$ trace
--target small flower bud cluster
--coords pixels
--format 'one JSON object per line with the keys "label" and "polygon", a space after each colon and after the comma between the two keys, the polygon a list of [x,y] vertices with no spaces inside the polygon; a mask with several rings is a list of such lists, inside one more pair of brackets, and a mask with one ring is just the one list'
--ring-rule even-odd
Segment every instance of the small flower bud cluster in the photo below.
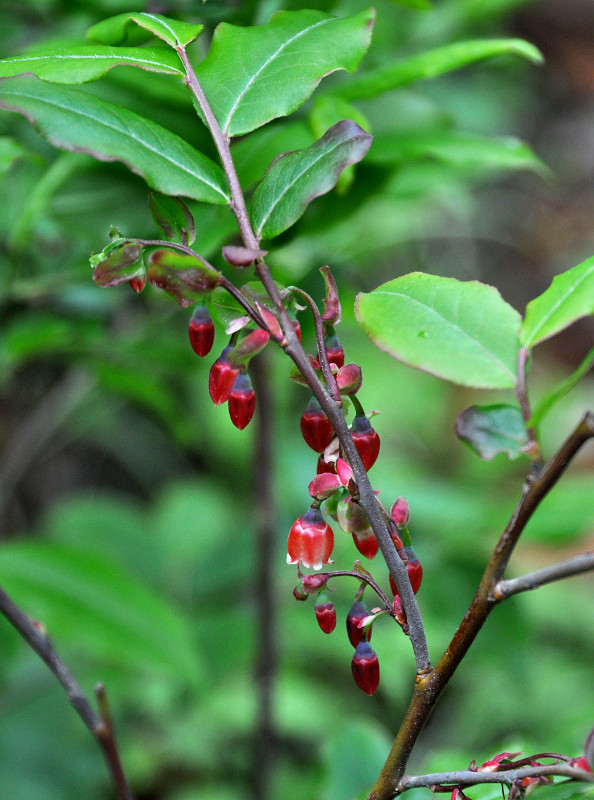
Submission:
{"label": "small flower bud cluster", "polygon": [[[248,362],[265,347],[270,337],[270,333],[262,328],[256,328],[237,341],[237,333],[232,337],[231,344],[226,347],[212,365],[209,374],[209,393],[214,405],[228,404],[230,419],[237,428],[242,430],[249,424],[255,412],[256,398],[247,369]],[[205,304],[197,304],[190,319],[188,331],[190,343],[195,353],[201,357],[208,355],[212,349],[215,331],[213,321]],[[242,319],[241,325],[245,325],[247,317]]]}

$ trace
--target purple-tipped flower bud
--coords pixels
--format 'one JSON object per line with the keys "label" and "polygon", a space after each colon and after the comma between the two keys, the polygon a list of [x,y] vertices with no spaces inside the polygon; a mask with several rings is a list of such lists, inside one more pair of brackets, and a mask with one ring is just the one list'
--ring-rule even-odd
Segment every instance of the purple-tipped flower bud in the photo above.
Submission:
{"label": "purple-tipped flower bud", "polygon": [[240,370],[230,365],[228,360],[228,356],[232,349],[230,346],[225,348],[219,357],[212,365],[209,375],[209,393],[214,404],[219,405],[227,401],[233,385]]}
{"label": "purple-tipped flower bud", "polygon": [[334,437],[334,431],[330,421],[319,405],[316,399],[312,397],[308,405],[301,418],[301,431],[304,439],[310,448],[319,453],[323,452],[330,443]]}
{"label": "purple-tipped flower bud", "polygon": [[398,497],[392,506],[390,512],[393,520],[397,527],[401,528],[407,526],[410,519],[410,515],[408,503],[404,497]]}
{"label": "purple-tipped flower bud", "polygon": [[210,351],[213,345],[215,332],[214,325],[206,305],[198,304],[190,318],[188,331],[190,343],[195,353],[201,357],[206,356]]}
{"label": "purple-tipped flower bud", "polygon": [[351,428],[351,435],[354,443],[363,463],[364,468],[368,471],[374,464],[377,459],[380,448],[380,439],[367,417],[363,416],[355,416]]}
{"label": "purple-tipped flower bud", "polygon": [[346,623],[347,632],[351,645],[356,648],[362,638],[371,639],[372,625],[367,629],[366,636],[364,635],[365,631],[358,624],[370,614],[365,603],[359,601],[355,601],[352,606],[347,616]]}
{"label": "purple-tipped flower bud", "polygon": [[242,430],[248,425],[252,418],[255,410],[256,402],[256,397],[249,377],[247,373],[240,373],[236,378],[234,382],[228,398],[228,405],[230,417],[232,422],[238,429]]}
{"label": "purple-tipped flower bud", "polygon": [[371,647],[368,641],[360,641],[355,651],[351,664],[353,677],[358,687],[363,691],[369,695],[373,695],[378,687],[380,677],[379,664],[378,658],[376,653]]}

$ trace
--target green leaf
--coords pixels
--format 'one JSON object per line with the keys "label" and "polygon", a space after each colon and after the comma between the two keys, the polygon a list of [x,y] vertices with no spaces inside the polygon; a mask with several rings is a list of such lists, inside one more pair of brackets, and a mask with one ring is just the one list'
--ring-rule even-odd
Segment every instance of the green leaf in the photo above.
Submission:
{"label": "green leaf", "polygon": [[[86,34],[86,38],[110,45],[133,44],[138,44],[153,35],[161,39],[175,49],[178,45],[184,46],[195,40],[203,30],[204,26],[200,24],[191,24],[182,22],[157,14],[141,12],[120,14],[102,21],[91,27]],[[135,30],[133,24],[137,25],[142,31]]]}
{"label": "green leaf", "polygon": [[195,241],[196,235],[194,219],[186,204],[181,199],[154,192],[150,192],[149,197],[149,210],[157,226],[162,230],[166,239],[189,246]]}
{"label": "green leaf", "polygon": [[135,243],[128,243],[115,250],[105,259],[98,262],[94,268],[93,279],[96,284],[102,287],[116,286],[140,275],[144,274],[145,270],[142,258],[142,249],[140,245]]}
{"label": "green leaf", "polygon": [[485,60],[504,55],[517,55],[537,64],[542,63],[543,57],[534,45],[519,39],[486,39],[453,43],[409,57],[398,62],[379,67],[332,90],[332,92],[347,100],[351,100],[374,97],[398,87],[424,79],[433,78],[448,72]]}
{"label": "green leaf", "polygon": [[555,386],[542,397],[535,406],[529,424],[536,428],[540,423],[542,419],[554,405],[569,393],[590,370],[594,364],[594,348],[592,348],[582,361],[576,370],[568,377]]}
{"label": "green leaf", "polygon": [[342,19],[337,19],[319,11],[279,11],[266,25],[243,28],[222,23],[216,29],[208,56],[197,66],[197,74],[215,115],[224,133],[229,136],[246,133],[277,117],[288,115],[307,100],[324,76],[339,69],[354,72],[369,45],[374,17],[373,9]]}
{"label": "green leaf", "polygon": [[329,191],[335,186],[340,174],[346,167],[359,161],[366,155],[373,138],[353,121],[345,120],[331,127],[323,137],[309,147],[302,150],[281,155],[273,162],[256,191],[252,203],[251,216],[257,238],[269,238],[280,234],[293,224],[304,212],[308,204],[317,197]]}
{"label": "green leaf", "polygon": [[149,280],[155,287],[163,289],[175,297],[180,306],[185,307],[202,300],[205,294],[209,293],[218,285],[221,273],[209,266],[197,256],[175,252],[165,249],[154,251],[149,258],[148,273]]}
{"label": "green leaf", "polygon": [[515,387],[516,380],[516,363],[518,348],[518,335],[521,319],[517,311],[504,301],[496,288],[474,281],[465,282],[416,272],[406,275],[381,285],[370,293],[359,293],[355,304],[356,317],[369,337],[378,347],[404,363],[458,384],[488,389]]}
{"label": "green leaf", "polygon": [[268,125],[249,135],[236,140],[232,143],[232,153],[236,166],[240,182],[244,190],[260,180],[271,163],[278,155],[289,150],[296,150],[307,147],[315,141],[310,129],[304,120],[291,120]]}
{"label": "green leaf", "polygon": [[505,403],[490,405],[474,406],[469,407],[459,415],[456,423],[455,432],[457,436],[474,450],[481,459],[490,460],[500,453],[507,453],[508,459],[514,459],[526,454],[522,448],[528,443],[528,436],[521,410],[518,406]]}
{"label": "green leaf", "polygon": [[145,48],[120,48],[86,45],[65,49],[37,52],[0,60],[0,77],[10,77],[25,73],[32,73],[47,81],[62,84],[78,84],[98,79],[117,66],[132,66],[154,72],[166,73],[183,77],[184,73],[179,60],[175,53],[165,47]]}
{"label": "green leaf", "polygon": [[200,669],[190,627],[183,615],[146,586],[97,552],[40,541],[4,543],[0,553],[0,583],[19,605],[29,614],[44,624],[59,650],[62,646],[120,664],[131,670],[141,670],[174,675],[181,674],[194,682]]}
{"label": "green leaf", "polygon": [[431,131],[400,134],[386,134],[375,137],[367,160],[371,163],[397,165],[415,160],[430,159],[453,165],[482,171],[505,170],[531,170],[547,177],[551,174],[547,166],[536,156],[528,145],[512,137],[499,138],[487,137],[453,131]]}
{"label": "green leaf", "polygon": [[123,161],[132,171],[142,176],[151,187],[167,194],[185,196],[211,203],[225,203],[229,200],[224,173],[220,167],[179,137],[145,118],[74,88],[57,86],[28,76],[0,80],[0,107],[25,115],[55,147],[71,151],[88,153],[102,161]]}
{"label": "green leaf", "polygon": [[555,277],[547,290],[527,305],[525,318],[520,335],[521,344],[528,349],[564,329],[580,318],[594,313],[594,256],[580,264]]}

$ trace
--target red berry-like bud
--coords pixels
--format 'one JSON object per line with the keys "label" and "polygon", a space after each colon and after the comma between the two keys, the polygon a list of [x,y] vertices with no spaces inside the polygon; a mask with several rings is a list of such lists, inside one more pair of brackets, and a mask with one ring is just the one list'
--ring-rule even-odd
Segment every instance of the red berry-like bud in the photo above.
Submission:
{"label": "red berry-like bud", "polygon": [[[408,557],[407,571],[413,592],[416,594],[418,591],[422,582],[423,572],[422,566],[412,548],[405,547]],[[390,585],[394,595],[399,595],[395,585],[395,584],[391,575],[390,576]]]}
{"label": "red berry-like bud", "polygon": [[299,564],[307,568],[320,569],[324,563],[331,563],[331,556],[334,544],[334,535],[332,529],[325,521],[320,510],[312,507],[295,521],[289,532],[287,564]]}
{"label": "red berry-like bud", "polygon": [[129,280],[129,284],[136,293],[140,293],[146,285],[147,281],[147,275],[145,271],[141,275],[134,277]]}
{"label": "red berry-like bud", "polygon": [[232,422],[238,429],[242,430],[248,425],[252,418],[255,410],[256,402],[256,397],[249,377],[247,373],[241,373],[236,378],[229,394],[228,403],[230,417]]}
{"label": "red berry-like bud", "polygon": [[335,364],[340,369],[344,364],[345,357],[344,350],[336,335],[333,334],[325,338],[325,346],[328,360],[330,364]]}
{"label": "red berry-like bud", "polygon": [[215,332],[214,325],[207,308],[203,305],[198,305],[195,309],[189,322],[188,334],[191,345],[195,353],[201,357],[206,356],[210,351],[213,345]]}
{"label": "red berry-like bud", "polygon": [[358,551],[368,559],[373,559],[376,555],[380,546],[372,530],[370,533],[366,533],[366,535],[362,535],[353,533],[352,535],[354,543]]}
{"label": "red berry-like bud", "polygon": [[592,772],[592,768],[584,756],[572,759],[569,762],[570,765],[577,768],[588,772]]}
{"label": "red berry-like bud", "polygon": [[324,633],[328,634],[332,632],[336,625],[336,611],[332,602],[330,602],[327,596],[323,591],[318,596],[315,606],[315,613],[318,624],[320,628]]}
{"label": "red berry-like bud", "polygon": [[314,451],[319,453],[323,452],[333,439],[334,435],[334,431],[330,421],[320,407],[316,399],[312,398],[302,416],[300,425],[302,434],[305,441]]}
{"label": "red berry-like bud", "polygon": [[342,366],[335,377],[338,388],[341,394],[354,395],[358,393],[362,384],[362,372],[361,368],[358,364],[353,363]]}
{"label": "red berry-like bud", "polygon": [[365,416],[356,416],[353,421],[351,428],[351,433],[353,441],[363,463],[364,468],[368,471],[374,464],[377,459],[380,448],[380,439],[377,433],[371,425],[369,419]]}
{"label": "red berry-like bud", "polygon": [[219,357],[213,364],[210,370],[209,377],[209,393],[214,404],[219,405],[227,401],[236,378],[239,374],[240,370],[231,366],[227,359],[228,354],[232,349],[232,347],[226,347]]}
{"label": "red berry-like bud", "polygon": [[378,657],[376,653],[371,647],[368,641],[360,641],[355,651],[351,664],[353,677],[358,687],[363,691],[369,695],[373,695],[378,687],[380,677]]}
{"label": "red berry-like bud", "polygon": [[404,497],[398,497],[391,509],[391,516],[396,526],[400,528],[408,525],[410,519],[410,515],[408,503]]}
{"label": "red berry-like bud", "polygon": [[[364,630],[358,626],[360,622],[370,614],[364,602],[355,601],[352,606],[346,618],[346,624],[347,632],[351,645],[356,648],[361,640]],[[371,639],[372,628],[370,625],[367,630],[367,634],[364,638]]]}
{"label": "red berry-like bud", "polygon": [[352,534],[355,545],[360,553],[370,559],[374,558],[378,551],[379,545],[363,508],[351,498],[347,498],[344,502],[339,502],[337,509],[337,520],[341,528],[346,532]]}

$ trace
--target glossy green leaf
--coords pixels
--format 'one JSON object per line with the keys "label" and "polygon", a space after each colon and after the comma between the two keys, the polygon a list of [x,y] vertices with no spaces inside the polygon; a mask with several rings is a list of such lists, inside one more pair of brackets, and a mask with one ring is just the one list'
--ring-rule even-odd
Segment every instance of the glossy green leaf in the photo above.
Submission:
{"label": "glossy green leaf", "polygon": [[531,170],[545,176],[550,175],[550,170],[534,153],[528,145],[521,141],[512,137],[499,138],[487,137],[453,131],[432,131],[401,134],[390,133],[375,137],[368,159],[369,163],[396,165],[408,163],[413,160],[430,159],[457,166],[482,171],[507,170]]}
{"label": "glossy green leaf", "polygon": [[140,245],[135,243],[128,243],[114,250],[107,258],[96,263],[93,274],[93,279],[98,286],[105,287],[116,286],[144,273],[145,269],[142,259],[142,249]]}
{"label": "glossy green leaf", "polygon": [[288,115],[307,100],[324,76],[339,69],[354,72],[369,45],[375,12],[368,10],[341,20],[317,11],[279,11],[266,25],[243,28],[222,23],[216,29],[209,53],[197,68],[198,77],[223,132],[230,136],[246,133],[277,117]]}
{"label": "glossy green leaf", "polygon": [[[86,34],[86,38],[110,45],[133,44],[140,43],[153,35],[161,39],[174,48],[180,45],[184,46],[195,40],[203,30],[204,26],[200,24],[191,24],[178,21],[158,14],[142,12],[120,14],[102,21],[91,27]],[[136,30],[135,26],[139,27],[141,31]]]}
{"label": "glossy green leaf", "polygon": [[315,139],[308,124],[303,120],[284,120],[275,124],[266,125],[250,135],[234,141],[232,145],[232,153],[236,166],[240,182],[244,190],[260,180],[271,163],[278,155],[289,150],[296,150],[304,148],[312,144]]}
{"label": "glossy green leaf", "polygon": [[29,615],[43,622],[58,648],[62,645],[123,665],[129,669],[162,672],[171,675],[182,674],[194,682],[200,669],[190,627],[183,615],[141,582],[131,577],[125,570],[93,551],[38,541],[5,543],[0,552],[0,584]]}
{"label": "glossy green leaf", "polygon": [[522,345],[528,349],[566,328],[580,318],[594,313],[594,256],[575,267],[555,277],[547,290],[527,305],[525,318],[520,335]]}
{"label": "glossy green leaf", "polygon": [[163,289],[173,295],[181,307],[185,307],[202,299],[218,285],[221,273],[208,266],[198,257],[169,250],[157,250],[152,253],[149,259],[148,270],[148,279],[155,287]]}
{"label": "glossy green leaf", "polygon": [[360,293],[356,300],[356,317],[369,337],[378,347],[404,363],[458,384],[488,389],[514,387],[516,382],[516,364],[518,348],[518,333],[521,322],[519,313],[505,302],[495,288],[475,281],[465,282],[416,272],[406,275],[381,285],[370,293]]}
{"label": "glossy green leaf", "polygon": [[117,66],[131,66],[154,72],[166,73],[183,77],[184,73],[179,60],[175,53],[165,47],[145,48],[124,48],[106,47],[99,45],[84,45],[67,49],[35,52],[5,59],[0,62],[0,77],[10,77],[25,73],[32,73],[47,81],[62,84],[78,84],[98,79]]}
{"label": "glossy green leaf", "polygon": [[54,85],[29,76],[21,76],[0,81],[0,107],[24,114],[55,147],[71,151],[88,153],[100,160],[124,162],[130,169],[143,177],[150,186],[166,194],[179,195],[214,203],[228,202],[225,175],[220,167],[179,137],[145,118],[74,88]]}
{"label": "glossy green leaf", "polygon": [[331,127],[323,137],[309,147],[302,150],[283,154],[274,161],[256,191],[252,202],[251,217],[257,237],[269,238],[280,234],[293,224],[304,212],[308,204],[317,197],[328,192],[335,186],[340,174],[346,167],[359,161],[366,155],[373,138],[353,121],[345,120]]}
{"label": "glossy green leaf", "polygon": [[194,219],[186,204],[180,198],[172,197],[151,191],[149,195],[149,210],[155,222],[162,231],[166,239],[189,246],[195,241],[196,235]]}
{"label": "glossy green leaf", "polygon": [[521,410],[517,405],[502,403],[499,404],[469,407],[458,416],[455,429],[456,435],[473,449],[480,458],[487,460],[494,458],[498,453],[506,453],[509,459],[514,459],[525,454],[522,448],[528,443],[528,436]]}
{"label": "glossy green leaf", "polygon": [[351,100],[374,97],[398,87],[424,79],[433,78],[448,72],[482,61],[504,55],[517,55],[537,64],[542,62],[542,56],[534,45],[519,39],[485,39],[453,43],[431,50],[379,67],[332,90],[332,91],[345,99]]}

